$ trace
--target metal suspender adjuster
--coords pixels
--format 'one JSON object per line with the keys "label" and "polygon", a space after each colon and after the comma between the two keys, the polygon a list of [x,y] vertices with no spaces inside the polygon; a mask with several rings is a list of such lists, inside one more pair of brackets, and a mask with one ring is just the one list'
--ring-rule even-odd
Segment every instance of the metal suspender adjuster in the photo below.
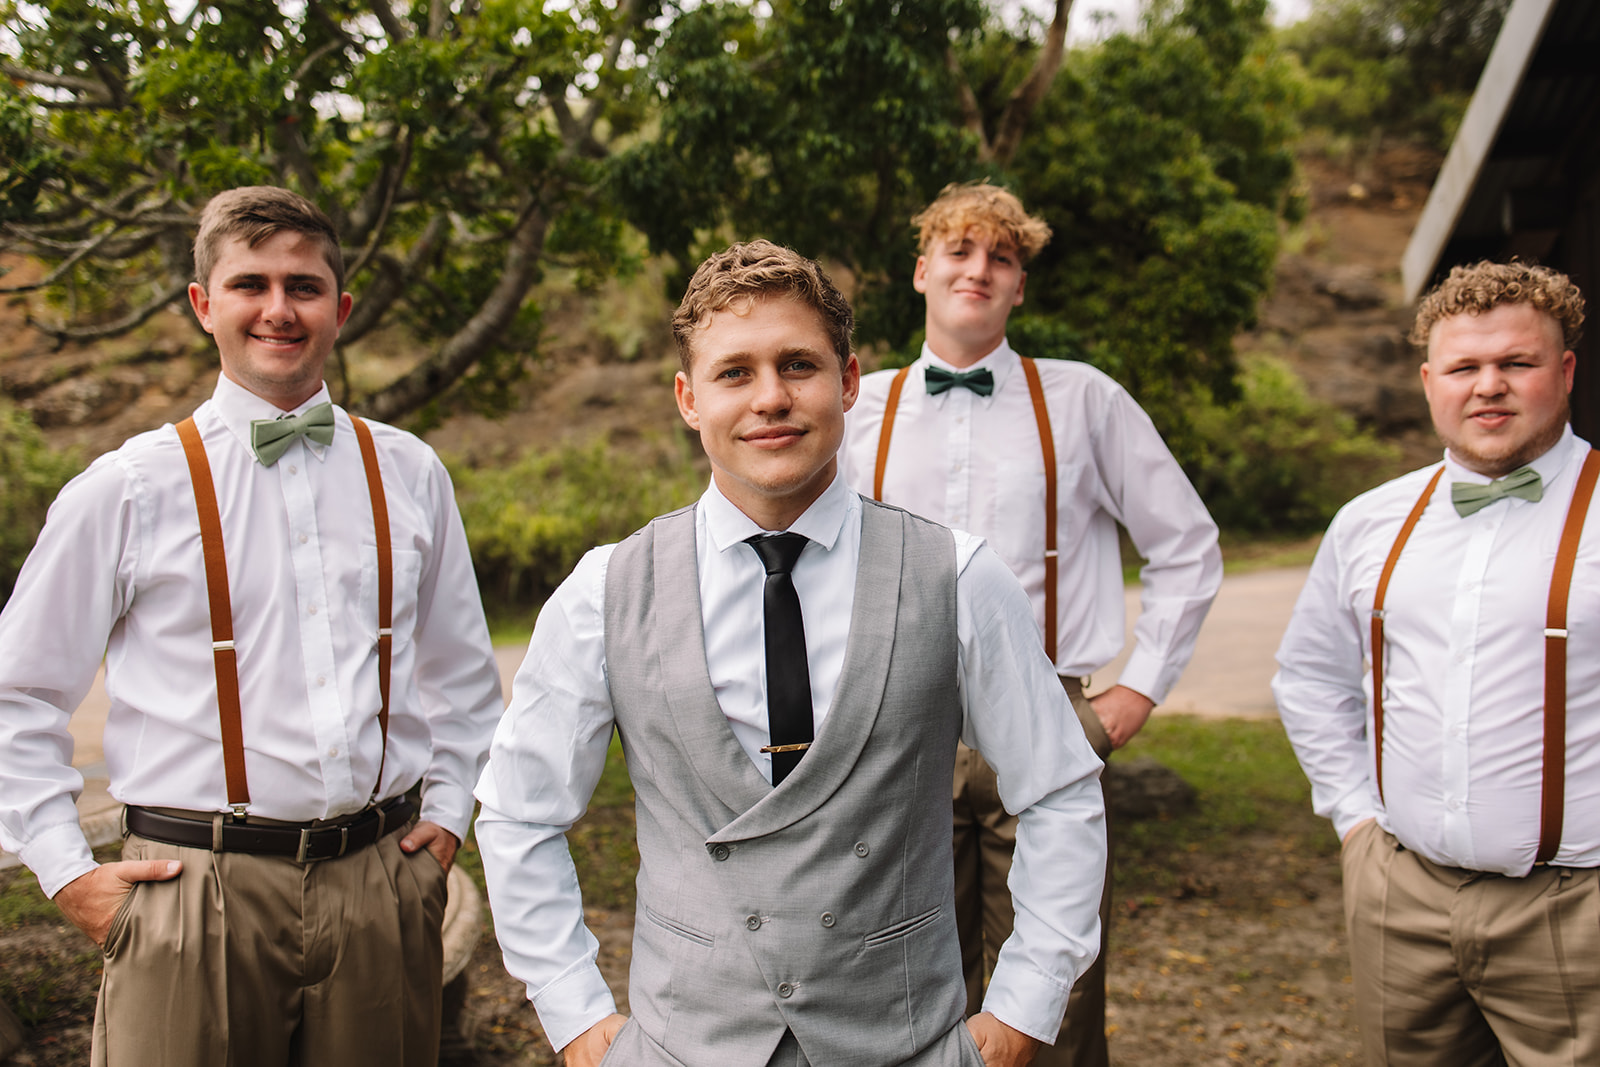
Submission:
{"label": "metal suspender adjuster", "polygon": [[1387,613],[1386,609],[1375,609],[1370,612],[1372,618],[1380,621],[1386,619]]}
{"label": "metal suspender adjuster", "polygon": [[1546,628],[1543,635],[1547,638],[1566,640],[1568,636],[1568,630],[1564,628]]}

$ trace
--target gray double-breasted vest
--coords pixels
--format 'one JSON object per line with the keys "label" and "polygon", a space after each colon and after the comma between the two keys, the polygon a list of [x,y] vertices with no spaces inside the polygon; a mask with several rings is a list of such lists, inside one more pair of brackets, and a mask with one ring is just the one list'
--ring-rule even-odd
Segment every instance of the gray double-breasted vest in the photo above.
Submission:
{"label": "gray double-breasted vest", "polygon": [[605,598],[606,656],[613,705],[635,791],[641,865],[629,997],[633,1019],[613,1046],[606,1063],[763,1066],[788,1029],[815,1066],[982,1063],[962,1023],[965,996],[953,910],[949,785],[961,722],[958,694],[954,543],[948,530],[899,510],[864,500],[859,569],[844,666],[828,716],[800,766],[776,789],[766,782],[733,735],[712,690],[704,653],[692,507],[660,518],[616,547],[608,565]]}

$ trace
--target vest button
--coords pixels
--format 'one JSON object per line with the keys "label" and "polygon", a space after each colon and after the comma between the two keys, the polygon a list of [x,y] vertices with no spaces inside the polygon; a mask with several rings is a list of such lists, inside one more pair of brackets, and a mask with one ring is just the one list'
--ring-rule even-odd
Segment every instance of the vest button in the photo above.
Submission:
{"label": "vest button", "polygon": [[753,914],[746,917],[745,924],[749,930],[756,931],[761,927],[762,922],[759,916]]}
{"label": "vest button", "polygon": [[730,849],[724,844],[719,843],[711,847],[710,852],[712,858],[717,862],[726,861],[729,857],[730,853]]}
{"label": "vest button", "polygon": [[792,996],[794,992],[794,986],[786,981],[778,985],[776,991],[781,998],[788,998]]}
{"label": "vest button", "polygon": [[835,916],[830,912],[823,912],[820,918],[822,926],[828,928],[832,928],[836,922]]}
{"label": "vest button", "polygon": [[858,857],[866,857],[869,853],[870,849],[865,842],[858,842],[854,847],[854,851]]}

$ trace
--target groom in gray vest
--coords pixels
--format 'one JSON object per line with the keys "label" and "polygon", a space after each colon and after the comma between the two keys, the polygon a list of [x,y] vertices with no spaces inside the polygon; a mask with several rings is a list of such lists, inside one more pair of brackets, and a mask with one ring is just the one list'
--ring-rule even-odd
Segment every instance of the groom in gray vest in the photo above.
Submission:
{"label": "groom in gray vest", "polygon": [[[849,304],[813,261],[759,240],[715,254],[696,271],[672,324],[683,364],[674,387],[682,418],[700,435],[714,478],[698,504],[659,518],[622,543],[589,552],[543,609],[477,791],[484,806],[477,826],[496,927],[509,971],[524,981],[547,1034],[567,1064],[922,1067],[1025,1063],[1057,1034],[1069,990],[1097,953],[1105,842],[1100,767],[1042,649],[1029,600],[1003,563],[981,540],[861,498],[838,477],[836,455],[860,379]],[[1011,884],[1017,915],[978,1015],[963,1022],[966,997],[953,908],[948,791],[958,739],[979,750],[996,769],[1003,802],[1021,818]],[[619,731],[636,795],[640,872],[629,994],[632,1018],[615,1014],[563,834],[582,815],[602,770],[612,727]]]}

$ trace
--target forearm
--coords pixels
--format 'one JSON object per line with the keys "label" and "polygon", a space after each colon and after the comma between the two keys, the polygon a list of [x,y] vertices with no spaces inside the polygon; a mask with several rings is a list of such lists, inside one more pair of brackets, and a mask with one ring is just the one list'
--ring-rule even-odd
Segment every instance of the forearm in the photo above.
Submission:
{"label": "forearm", "polygon": [[524,983],[552,1047],[560,1049],[616,1010],[614,1000],[597,965],[598,943],[584,923],[581,896],[575,872],[561,827],[535,825],[508,819],[485,804],[475,826],[497,934],[508,972]]}

